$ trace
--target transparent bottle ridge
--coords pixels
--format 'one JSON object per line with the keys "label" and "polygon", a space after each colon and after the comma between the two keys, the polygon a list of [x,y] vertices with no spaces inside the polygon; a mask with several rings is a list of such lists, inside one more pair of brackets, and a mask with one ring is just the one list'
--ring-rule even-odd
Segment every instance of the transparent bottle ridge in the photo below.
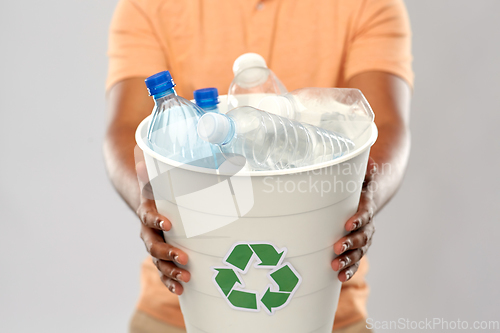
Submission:
{"label": "transparent bottle ridge", "polygon": [[147,135],[147,140],[152,150],[165,157],[178,162],[188,164],[209,168],[217,168],[218,164],[216,158],[213,154],[211,145],[201,139],[197,134],[197,125],[200,118],[205,112],[190,101],[178,96],[174,88],[175,84],[169,72],[163,71],[150,77],[145,80],[150,96],[153,96],[155,103],[150,122]]}
{"label": "transparent bottle ridge", "polygon": [[194,95],[195,103],[206,112],[213,112],[220,113],[218,106],[219,102],[219,97],[217,88],[211,88],[207,88],[199,89],[194,91]]}
{"label": "transparent bottle ridge", "polygon": [[284,85],[268,67],[264,58],[258,54],[254,53],[246,53],[237,58],[233,65],[234,78],[230,85],[228,92],[228,110],[241,106],[251,106],[256,107],[262,97],[268,95],[280,95],[286,93],[287,91]]}
{"label": "transparent bottle ridge", "polygon": [[244,156],[249,171],[280,170],[302,167],[330,161],[347,154],[354,149],[354,143],[350,140],[332,132],[311,125],[298,122],[247,106],[243,106],[230,111],[226,114],[207,113],[200,118],[197,130],[199,136],[204,140],[218,146],[223,154],[229,161],[231,156]]}
{"label": "transparent bottle ridge", "polygon": [[[211,112],[220,113],[218,106],[220,102],[217,88],[209,87],[211,88],[206,88],[195,90],[193,94],[194,94],[195,103],[206,112]],[[225,159],[216,145],[210,145],[211,150],[213,155],[216,160],[218,166],[220,166]]]}
{"label": "transparent bottle ridge", "polygon": [[297,121],[310,124],[331,131],[338,133],[353,141],[360,137],[370,126],[374,119],[374,114],[368,102],[360,90],[347,88],[301,88],[280,96],[266,96],[261,99],[258,104],[259,109],[284,117]]}

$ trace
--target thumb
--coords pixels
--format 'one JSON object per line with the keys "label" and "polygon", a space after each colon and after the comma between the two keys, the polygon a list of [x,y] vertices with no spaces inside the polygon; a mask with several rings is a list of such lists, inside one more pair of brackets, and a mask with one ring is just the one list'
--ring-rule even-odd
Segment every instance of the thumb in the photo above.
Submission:
{"label": "thumb", "polygon": [[140,183],[141,187],[142,187],[149,182],[149,179],[145,162],[143,161],[141,161],[136,164],[136,171],[139,183]]}
{"label": "thumb", "polygon": [[372,157],[369,157],[367,165],[367,167],[365,175],[365,181],[366,183],[372,180],[373,180],[374,177],[378,170],[378,165]]}
{"label": "thumb", "polygon": [[138,182],[141,195],[141,201],[147,199],[154,200],[154,197],[151,184],[149,178],[145,161],[143,153],[140,147],[136,146],[134,150],[135,166]]}

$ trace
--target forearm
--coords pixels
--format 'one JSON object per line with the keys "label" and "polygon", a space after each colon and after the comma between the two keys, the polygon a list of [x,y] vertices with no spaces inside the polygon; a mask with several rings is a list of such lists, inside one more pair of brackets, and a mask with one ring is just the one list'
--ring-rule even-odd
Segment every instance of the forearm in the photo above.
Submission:
{"label": "forearm", "polygon": [[136,146],[135,137],[135,131],[140,122],[151,112],[153,105],[152,99],[148,95],[144,86],[144,78],[132,78],[120,82],[111,88],[107,96],[108,106],[109,122],[105,138],[103,149],[105,161],[109,177],[116,190],[130,207],[135,212],[140,205],[140,190],[135,167],[134,150]]}
{"label": "forearm", "polygon": [[134,139],[135,129],[130,126],[120,127],[111,125],[106,134],[103,149],[104,157],[108,175],[112,183],[116,190],[133,211],[136,211],[140,202],[140,190],[135,169],[134,154],[135,141]]}
{"label": "forearm", "polygon": [[397,191],[402,182],[408,161],[410,150],[410,132],[408,128],[399,124],[390,124],[386,123],[378,126],[379,136],[375,145],[372,147],[370,155],[376,164],[377,170],[373,178],[373,182],[370,186],[373,191],[373,199],[377,208],[375,213],[379,211],[387,204]]}

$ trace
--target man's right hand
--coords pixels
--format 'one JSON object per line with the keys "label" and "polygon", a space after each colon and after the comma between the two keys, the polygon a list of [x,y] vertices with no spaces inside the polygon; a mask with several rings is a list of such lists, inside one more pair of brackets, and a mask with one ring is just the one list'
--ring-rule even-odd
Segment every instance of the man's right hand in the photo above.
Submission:
{"label": "man's right hand", "polygon": [[[190,273],[186,270],[179,267],[175,264],[186,265],[188,261],[188,257],[186,253],[179,249],[165,242],[163,235],[163,231],[169,231],[172,226],[170,221],[164,216],[159,214],[154,201],[145,197],[141,190],[141,202],[136,212],[142,223],[141,230],[141,237],[148,251],[152,257],[153,262],[159,271],[161,280],[170,291],[175,294],[181,295],[183,291],[183,287],[178,281],[188,282],[190,279]],[[146,167],[144,161],[139,161],[136,165],[136,169],[139,181],[140,188],[152,194],[148,179]]]}

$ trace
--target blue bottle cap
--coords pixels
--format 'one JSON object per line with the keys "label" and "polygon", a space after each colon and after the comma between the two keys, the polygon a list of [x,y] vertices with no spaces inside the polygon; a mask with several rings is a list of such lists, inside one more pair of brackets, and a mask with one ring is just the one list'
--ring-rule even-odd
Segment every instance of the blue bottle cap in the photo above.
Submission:
{"label": "blue bottle cap", "polygon": [[163,71],[149,77],[144,81],[148,89],[150,97],[152,96],[166,91],[174,87],[175,84],[169,72],[170,71]]}
{"label": "blue bottle cap", "polygon": [[207,108],[216,106],[219,102],[218,96],[218,92],[217,88],[205,88],[203,89],[195,90],[194,93],[194,98],[196,102],[197,105],[202,108]]}

